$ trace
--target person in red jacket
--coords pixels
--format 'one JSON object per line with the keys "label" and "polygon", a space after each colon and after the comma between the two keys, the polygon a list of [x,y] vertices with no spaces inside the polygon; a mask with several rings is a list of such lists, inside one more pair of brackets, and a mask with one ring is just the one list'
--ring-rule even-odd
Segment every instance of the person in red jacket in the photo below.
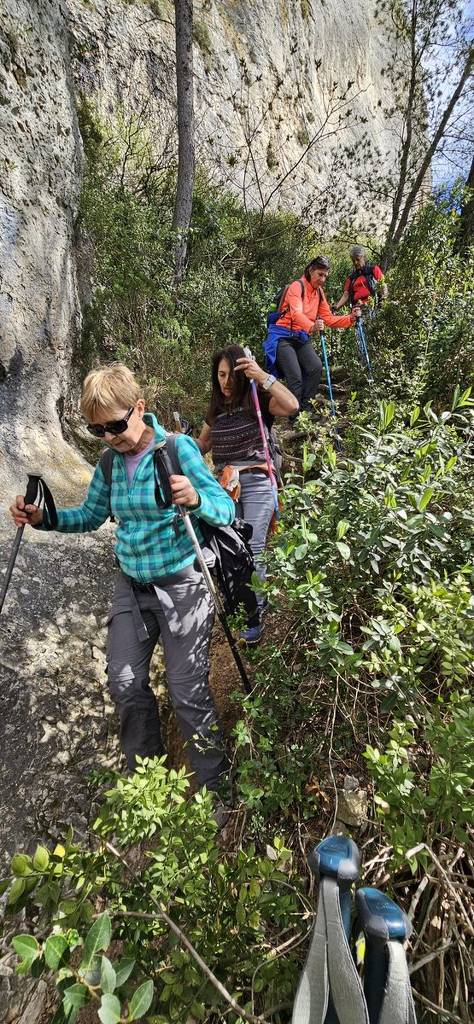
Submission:
{"label": "person in red jacket", "polygon": [[388,291],[381,268],[376,264],[366,262],[365,252],[362,246],[356,245],[351,248],[350,255],[354,268],[345,281],[342,297],[331,307],[334,311],[349,303],[351,308],[356,304],[368,305],[372,301],[377,303],[387,298]]}
{"label": "person in red jacket", "polygon": [[[301,278],[291,283],[285,290],[280,301],[277,313],[270,314],[268,332],[263,346],[266,357],[267,368],[271,374],[276,369],[277,374],[285,379],[288,388],[298,400],[301,412],[311,410],[311,401],[318,392],[322,373],[322,363],[311,342],[312,337],[327,326],[341,328],[352,327],[360,314],[360,310],[356,305],[349,315],[336,316],[332,313],[323,290],[330,268],[328,259],[323,256],[318,256],[308,263]],[[298,413],[288,418],[292,423]]]}

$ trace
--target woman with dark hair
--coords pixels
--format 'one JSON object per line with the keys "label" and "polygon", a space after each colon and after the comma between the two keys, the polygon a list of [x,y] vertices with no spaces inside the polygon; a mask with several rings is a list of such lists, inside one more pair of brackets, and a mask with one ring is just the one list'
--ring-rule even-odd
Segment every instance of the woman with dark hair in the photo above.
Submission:
{"label": "woman with dark hair", "polygon": [[[287,388],[272,375],[267,373],[251,358],[247,358],[241,346],[232,345],[217,352],[212,362],[212,394],[205,422],[197,442],[202,453],[211,452],[220,483],[232,496],[237,504],[237,515],[253,526],[251,545],[259,578],[264,579],[265,565],[263,556],[267,535],[274,513],[274,502],[257,415],[252,401],[251,381],[256,380],[263,422],[269,435],[275,416],[288,416],[297,413],[299,403]],[[261,623],[245,630],[241,637],[249,643],[258,642],[262,633],[261,613],[265,604],[263,594],[257,594]]]}

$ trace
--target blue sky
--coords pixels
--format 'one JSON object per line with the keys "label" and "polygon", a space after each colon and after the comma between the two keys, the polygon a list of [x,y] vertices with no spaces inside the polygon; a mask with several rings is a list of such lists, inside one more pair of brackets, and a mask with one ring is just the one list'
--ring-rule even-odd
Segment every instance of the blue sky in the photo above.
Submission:
{"label": "blue sky", "polygon": [[[465,147],[453,146],[452,156],[453,160],[434,158],[432,166],[433,185],[451,184],[460,176],[466,178],[470,168],[472,158],[474,154],[468,146]],[[467,0],[464,4],[464,12],[466,19],[472,18],[474,23],[474,0]],[[453,82],[448,77],[445,84],[445,93],[447,98],[451,93],[453,86]]]}

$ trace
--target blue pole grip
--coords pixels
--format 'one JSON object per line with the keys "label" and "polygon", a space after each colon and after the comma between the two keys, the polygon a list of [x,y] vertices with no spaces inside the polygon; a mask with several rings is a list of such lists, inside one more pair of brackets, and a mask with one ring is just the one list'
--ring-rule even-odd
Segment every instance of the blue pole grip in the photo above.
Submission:
{"label": "blue pole grip", "polygon": [[352,884],[358,879],[360,871],[360,856],[356,844],[348,837],[340,835],[333,835],[326,838],[313,849],[308,857],[308,863],[311,869],[318,879],[324,876],[334,878],[339,884],[344,883]]}
{"label": "blue pole grip", "polygon": [[[344,928],[349,942],[351,930],[351,912],[352,908],[351,889],[354,882],[358,879],[360,871],[360,857],[358,849],[352,839],[341,835],[327,837],[312,850],[308,858],[308,863],[318,880],[324,877],[334,878],[338,885],[340,909]],[[331,995],[329,1002],[324,1024],[339,1024]]]}
{"label": "blue pole grip", "polygon": [[387,943],[394,941],[404,942],[411,934],[411,925],[404,911],[387,896],[375,888],[365,887],[356,891],[356,906],[359,927],[363,930],[366,941],[366,948],[364,964],[364,992],[366,999],[370,1024],[377,1024],[383,1002],[387,976],[388,960]]}

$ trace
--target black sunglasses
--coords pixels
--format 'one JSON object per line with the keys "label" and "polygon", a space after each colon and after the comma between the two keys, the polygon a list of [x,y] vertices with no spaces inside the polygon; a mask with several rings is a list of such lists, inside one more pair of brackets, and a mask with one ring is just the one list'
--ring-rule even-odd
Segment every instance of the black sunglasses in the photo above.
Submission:
{"label": "black sunglasses", "polygon": [[126,431],[128,426],[128,422],[135,406],[132,406],[128,411],[125,417],[121,419],[107,422],[104,424],[87,424],[87,430],[96,437],[104,437],[106,433],[108,433],[116,436]]}

